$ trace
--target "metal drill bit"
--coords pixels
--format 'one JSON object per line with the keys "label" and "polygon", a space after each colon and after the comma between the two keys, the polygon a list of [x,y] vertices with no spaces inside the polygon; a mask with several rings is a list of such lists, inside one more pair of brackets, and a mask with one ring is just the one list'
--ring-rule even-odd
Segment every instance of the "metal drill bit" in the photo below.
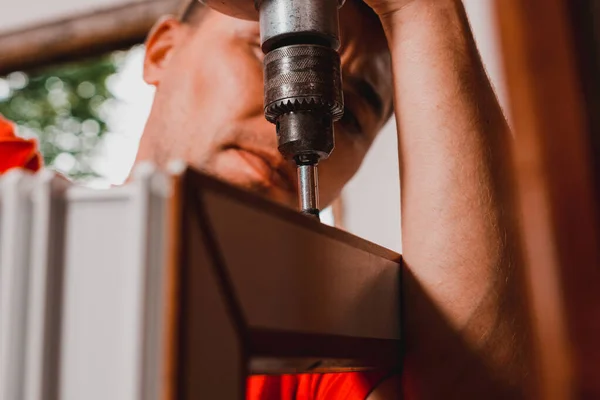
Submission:
{"label": "metal drill bit", "polygon": [[306,164],[304,165],[298,165],[298,188],[301,212],[319,219],[318,177],[317,164]]}

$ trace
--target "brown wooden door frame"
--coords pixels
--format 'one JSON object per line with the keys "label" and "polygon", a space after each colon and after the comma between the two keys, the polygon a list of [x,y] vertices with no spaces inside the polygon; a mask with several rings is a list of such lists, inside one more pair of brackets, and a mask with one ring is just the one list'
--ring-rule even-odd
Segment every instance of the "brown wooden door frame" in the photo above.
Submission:
{"label": "brown wooden door frame", "polygon": [[583,87],[585,79],[579,66],[575,39],[581,31],[581,27],[573,24],[569,12],[570,0],[496,0],[497,11],[514,127],[514,163],[517,186],[517,199],[521,220],[521,236],[523,246],[533,333],[535,360],[535,397],[551,399],[580,398],[595,398],[600,396],[600,382],[598,368],[600,357],[598,342],[600,335],[600,266],[598,219],[594,185],[592,144],[590,138],[589,112]]}

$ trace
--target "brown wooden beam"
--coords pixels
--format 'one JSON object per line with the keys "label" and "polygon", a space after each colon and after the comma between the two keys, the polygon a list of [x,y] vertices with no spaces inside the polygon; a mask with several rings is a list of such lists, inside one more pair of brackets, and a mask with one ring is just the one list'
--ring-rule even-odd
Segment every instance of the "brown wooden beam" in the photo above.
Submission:
{"label": "brown wooden beam", "polygon": [[119,7],[101,10],[22,30],[6,33],[0,35],[0,75],[17,70],[26,70],[45,66],[54,63],[73,60],[88,56],[97,55],[109,51],[127,47],[144,41],[146,35],[157,19],[161,16],[175,11],[179,2],[175,0],[147,0],[129,3]]}
{"label": "brown wooden beam", "polygon": [[569,14],[569,0],[496,0],[515,136],[514,145],[515,168],[525,263],[531,309],[537,382],[533,399],[600,398],[600,382],[598,370],[600,363],[600,348],[597,343],[600,336],[600,255],[597,207],[594,197],[593,163],[588,112],[584,90],[585,81],[577,64],[577,50],[574,39],[582,27],[572,24]]}

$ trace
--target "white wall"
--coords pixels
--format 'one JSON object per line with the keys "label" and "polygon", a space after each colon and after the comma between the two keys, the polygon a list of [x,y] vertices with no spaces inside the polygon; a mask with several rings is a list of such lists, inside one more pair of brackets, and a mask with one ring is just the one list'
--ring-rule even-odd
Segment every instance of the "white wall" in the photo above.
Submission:
{"label": "white wall", "polygon": [[[395,123],[391,121],[380,134],[357,175],[349,184],[343,194],[346,212],[346,227],[350,232],[396,251],[401,251],[400,210],[400,194]],[[506,93],[496,32],[496,26],[492,10],[493,0],[463,0],[466,7],[478,46],[488,73],[502,104],[506,104]]]}

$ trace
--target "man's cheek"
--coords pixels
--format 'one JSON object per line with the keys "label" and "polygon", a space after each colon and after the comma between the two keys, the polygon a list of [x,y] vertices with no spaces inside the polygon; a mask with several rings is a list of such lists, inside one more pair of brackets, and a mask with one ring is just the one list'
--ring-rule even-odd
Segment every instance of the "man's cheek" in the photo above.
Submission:
{"label": "man's cheek", "polygon": [[236,183],[240,180],[241,172],[238,160],[234,158],[226,151],[222,149],[212,149],[209,151],[205,152],[204,157],[199,162],[197,166],[199,168],[203,171],[218,178],[232,183]]}

